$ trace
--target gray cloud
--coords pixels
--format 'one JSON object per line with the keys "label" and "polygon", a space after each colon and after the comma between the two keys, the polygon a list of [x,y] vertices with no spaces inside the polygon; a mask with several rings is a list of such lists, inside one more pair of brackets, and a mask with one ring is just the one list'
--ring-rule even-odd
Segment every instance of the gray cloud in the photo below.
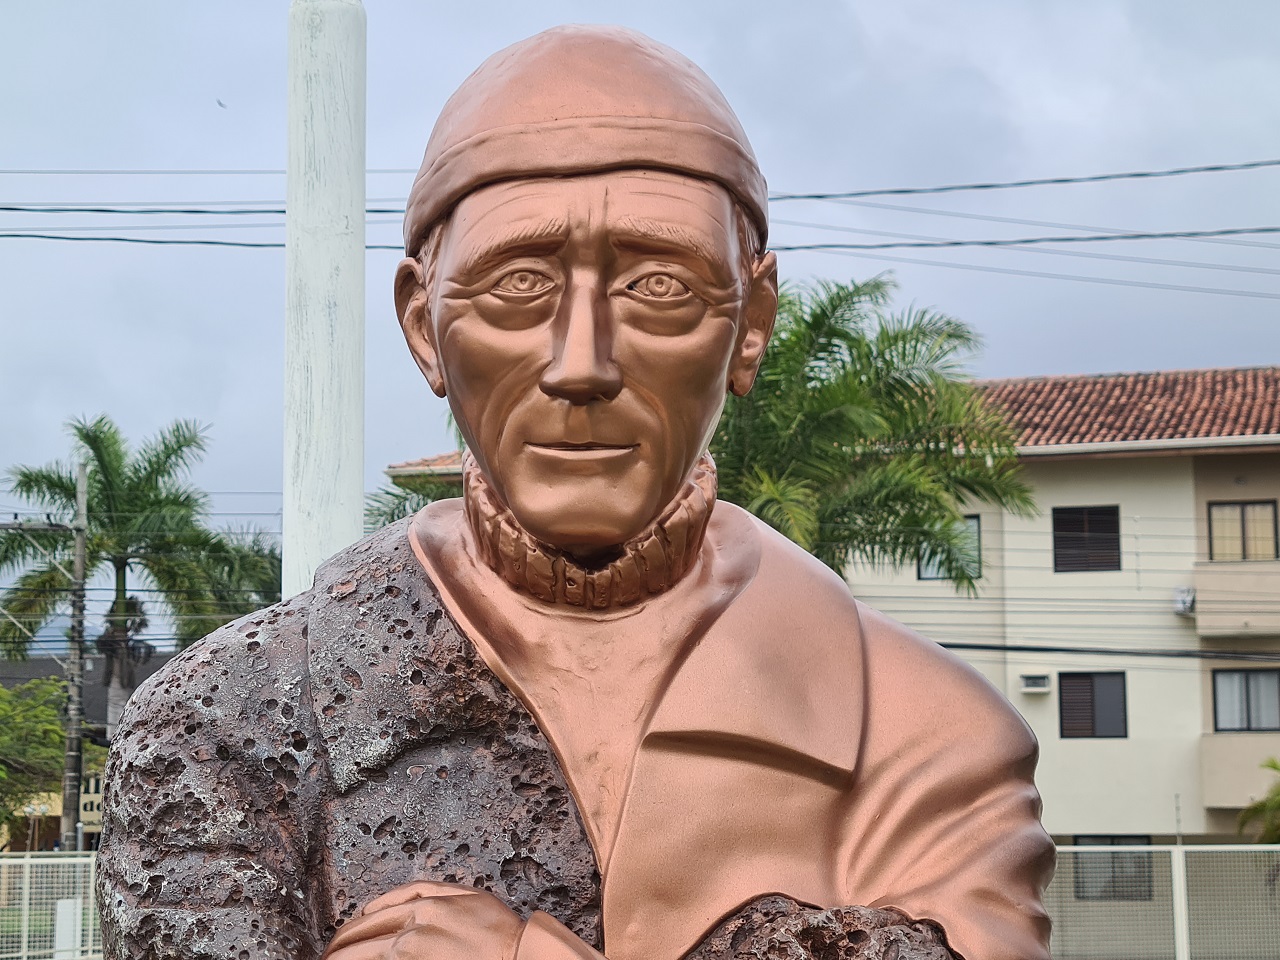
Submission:
{"label": "gray cloud", "polygon": [[[453,87],[491,51],[556,22],[621,21],[672,44],[705,66],[739,110],[772,185],[778,190],[829,190],[1061,175],[1280,156],[1280,56],[1274,51],[1280,8],[1264,0],[1218,4],[1092,0],[1050,5],[995,0],[777,4],[653,2],[642,7],[556,0],[538,5],[499,3],[469,6],[369,0],[369,166],[414,167],[436,114]],[[108,411],[136,438],[178,415],[212,423],[214,448],[198,479],[219,492],[280,489],[283,252],[0,240],[0,381],[7,413],[0,428],[3,464],[41,462],[64,454],[66,417]],[[0,168],[284,167],[286,4],[244,0],[211,5],[135,2],[94,5],[49,0],[7,7],[0,87],[4,121]],[[1280,363],[1277,302],[1027,277],[818,254],[783,256],[786,276],[849,278],[893,268],[903,301],[935,306],[975,324],[988,342],[974,369],[983,376]],[[894,199],[919,208],[1144,230],[1280,224],[1275,170],[1156,181]],[[398,336],[389,296],[395,253],[373,251],[368,255],[368,381],[366,475],[373,486],[386,463],[448,448],[442,404],[426,391]],[[282,200],[283,177],[3,177],[0,188],[13,201]],[[1007,251],[898,251],[901,255],[951,263],[1280,293],[1275,277]],[[1031,236],[1042,228],[812,202],[774,209],[783,218],[872,230],[950,237]],[[1275,267],[1274,247],[1164,241],[1091,247],[1099,252]],[[85,226],[105,222],[92,217],[6,214],[5,226]],[[369,198],[404,198],[409,175],[375,175],[369,180]],[[779,225],[777,243],[837,239],[839,234]],[[219,510],[270,511],[279,498],[220,498]],[[283,229],[210,230],[212,236],[281,240]],[[395,242],[396,225],[374,225],[371,242]]]}

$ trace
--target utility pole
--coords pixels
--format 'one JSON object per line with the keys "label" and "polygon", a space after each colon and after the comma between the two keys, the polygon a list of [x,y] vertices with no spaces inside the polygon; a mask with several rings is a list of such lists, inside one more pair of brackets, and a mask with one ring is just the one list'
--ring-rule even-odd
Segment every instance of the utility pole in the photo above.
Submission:
{"label": "utility pole", "polygon": [[361,0],[292,0],[288,17],[288,106],[283,517],[283,596],[309,588],[316,566],[363,534],[366,20]]}
{"label": "utility pole", "polygon": [[80,839],[76,826],[80,818],[80,796],[82,776],[83,664],[85,629],[85,602],[87,543],[87,466],[82,462],[77,465],[75,519],[73,524],[74,544],[72,587],[72,618],[68,662],[65,670],[68,690],[66,739],[62,797],[61,844],[64,851],[77,850]]}
{"label": "utility pole", "polygon": [[[62,793],[63,805],[60,829],[62,850],[77,850],[82,763],[83,689],[83,660],[85,629],[85,599],[87,552],[87,465],[82,462],[77,465],[75,518],[71,526],[48,519],[44,522],[21,522],[15,517],[13,522],[0,523],[0,530],[22,533],[71,582],[72,618],[67,662],[57,661],[63,666],[68,695]],[[65,532],[70,529],[74,536],[73,568],[70,572],[30,533]],[[27,626],[1,606],[0,613],[31,640],[35,636]]]}

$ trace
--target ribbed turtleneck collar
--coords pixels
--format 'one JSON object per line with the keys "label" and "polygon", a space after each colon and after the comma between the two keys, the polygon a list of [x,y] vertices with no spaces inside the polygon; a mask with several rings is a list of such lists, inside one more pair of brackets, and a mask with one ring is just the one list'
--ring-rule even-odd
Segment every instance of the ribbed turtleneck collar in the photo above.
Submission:
{"label": "ribbed turtleneck collar", "polygon": [[586,567],[559,549],[536,540],[519,526],[509,509],[502,504],[468,452],[463,463],[465,514],[474,536],[481,559],[512,586],[546,602],[598,609],[625,606],[662,592],[678,581],[696,561],[715,501],[717,488],[715,465],[709,454],[704,454],[675,497],[645,531],[622,545],[617,556],[597,567]]}

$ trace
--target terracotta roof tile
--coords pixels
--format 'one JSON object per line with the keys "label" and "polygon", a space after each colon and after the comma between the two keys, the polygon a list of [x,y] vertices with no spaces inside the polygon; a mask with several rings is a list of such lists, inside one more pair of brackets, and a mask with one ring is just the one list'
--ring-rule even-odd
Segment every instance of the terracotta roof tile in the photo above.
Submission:
{"label": "terracotta roof tile", "polygon": [[389,465],[386,471],[397,475],[405,473],[442,474],[456,473],[461,471],[462,463],[462,454],[459,450]]}
{"label": "terracotta roof tile", "polygon": [[1005,409],[1019,427],[1019,445],[1032,446],[1125,441],[1191,439],[1280,434],[1280,367],[1244,368],[1022,378],[983,381],[978,384],[989,399]]}

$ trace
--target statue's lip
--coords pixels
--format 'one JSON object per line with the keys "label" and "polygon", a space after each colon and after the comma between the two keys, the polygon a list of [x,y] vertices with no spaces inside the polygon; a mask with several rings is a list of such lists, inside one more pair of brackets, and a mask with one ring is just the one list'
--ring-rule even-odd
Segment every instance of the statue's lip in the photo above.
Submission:
{"label": "statue's lip", "polygon": [[581,442],[559,441],[539,442],[527,441],[526,446],[540,452],[546,452],[554,454],[577,455],[605,455],[629,452],[637,448],[639,444],[614,444],[595,442]]}

